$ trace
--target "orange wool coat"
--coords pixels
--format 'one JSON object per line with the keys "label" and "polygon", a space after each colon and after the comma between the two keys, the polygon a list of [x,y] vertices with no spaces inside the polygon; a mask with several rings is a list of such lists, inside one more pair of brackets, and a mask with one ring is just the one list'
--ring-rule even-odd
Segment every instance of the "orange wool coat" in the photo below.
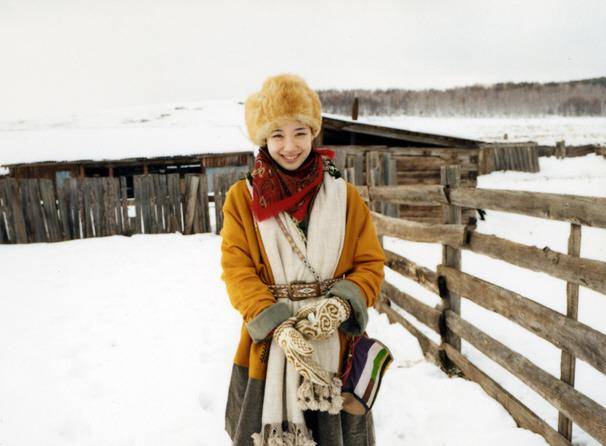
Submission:
{"label": "orange wool coat", "polygon": [[[268,289],[268,284],[275,284],[267,255],[264,249],[258,227],[255,223],[250,208],[251,197],[245,179],[241,179],[229,188],[223,207],[224,222],[221,234],[222,238],[221,251],[222,278],[225,282],[230,301],[234,308],[239,311],[243,319],[240,339],[234,359],[235,364],[248,368],[249,378],[265,380],[266,363],[270,339],[256,343],[251,339],[245,324],[277,301]],[[385,255],[378,240],[368,207],[352,183],[347,183],[347,202],[345,235],[343,248],[334,277],[343,277],[355,283],[361,290],[368,307],[373,306],[379,294],[384,275]],[[347,335],[340,331],[341,351],[342,356],[347,340]]]}

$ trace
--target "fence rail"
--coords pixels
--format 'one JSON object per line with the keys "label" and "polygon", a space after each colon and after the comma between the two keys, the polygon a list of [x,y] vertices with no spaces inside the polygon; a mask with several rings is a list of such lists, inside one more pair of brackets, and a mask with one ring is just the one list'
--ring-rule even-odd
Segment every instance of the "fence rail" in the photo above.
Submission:
{"label": "fence rail", "polygon": [[[412,222],[371,212],[378,233],[412,241],[438,243],[443,245],[443,261],[434,271],[386,249],[387,266],[440,296],[442,303],[435,309],[385,281],[376,309],[387,315],[390,320],[401,325],[416,337],[426,357],[450,373],[460,373],[479,384],[508,410],[519,425],[540,434],[552,445],[570,445],[573,422],[600,442],[606,444],[606,408],[574,388],[576,358],[582,359],[598,371],[606,375],[606,335],[578,321],[578,290],[581,285],[606,295],[606,263],[580,257],[581,224],[606,229],[606,198],[528,192],[487,190],[456,187],[456,181],[447,181],[457,175],[458,166],[444,166],[443,184],[439,186],[402,186],[358,187],[365,199],[397,203],[402,201],[431,202],[441,204],[444,210],[444,223],[440,225]],[[567,282],[567,313],[563,315],[531,299],[462,271],[458,254],[463,249],[492,257],[525,268],[546,273]],[[457,206],[484,208],[570,222],[569,248],[567,253],[556,252],[546,247],[541,249],[475,231],[475,221],[464,225],[457,221]],[[488,335],[461,317],[458,299],[467,299],[510,320],[534,334],[548,341],[561,350],[561,375],[558,380],[528,359]],[[460,339],[465,340],[527,384],[560,412],[557,430],[539,417],[461,353]],[[441,336],[440,345],[432,340],[402,315],[402,311],[411,315],[422,324]]]}

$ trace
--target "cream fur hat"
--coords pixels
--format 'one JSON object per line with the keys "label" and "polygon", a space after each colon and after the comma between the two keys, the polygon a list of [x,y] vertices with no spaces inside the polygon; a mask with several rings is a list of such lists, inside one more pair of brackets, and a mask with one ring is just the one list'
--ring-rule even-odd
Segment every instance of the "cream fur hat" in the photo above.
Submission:
{"label": "cream fur hat", "polygon": [[251,94],[245,101],[245,119],[249,137],[253,143],[263,147],[270,132],[288,120],[295,119],[306,125],[310,126],[313,136],[316,137],[320,131],[322,119],[321,114],[321,104],[318,94],[310,88],[302,78],[293,74],[281,74],[265,79],[261,91]]}

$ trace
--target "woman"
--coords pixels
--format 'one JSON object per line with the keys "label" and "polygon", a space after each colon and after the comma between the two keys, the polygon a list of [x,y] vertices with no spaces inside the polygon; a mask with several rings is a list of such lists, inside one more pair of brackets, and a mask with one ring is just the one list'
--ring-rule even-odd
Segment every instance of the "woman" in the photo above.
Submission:
{"label": "woman", "polygon": [[245,105],[245,119],[250,139],[260,147],[252,173],[235,183],[228,191],[223,209],[222,250],[222,273],[231,303],[243,316],[243,324],[231,376],[226,413],[226,429],[235,445],[304,445],[339,446],[375,445],[372,415],[354,416],[343,411],[339,375],[348,343],[352,336],[363,334],[368,319],[367,310],[376,301],[384,275],[383,268],[385,257],[377,238],[368,208],[354,186],[344,181],[332,162],[334,151],[312,147],[321,126],[321,105],[318,95],[297,75],[283,74],[266,79],[261,90],[247,98]]}

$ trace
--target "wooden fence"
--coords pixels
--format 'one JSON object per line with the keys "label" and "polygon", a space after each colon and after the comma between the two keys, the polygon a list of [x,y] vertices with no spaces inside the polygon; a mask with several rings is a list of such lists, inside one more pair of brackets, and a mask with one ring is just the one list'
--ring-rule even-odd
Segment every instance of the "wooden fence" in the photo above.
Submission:
{"label": "wooden fence", "polygon": [[[211,224],[209,203],[214,198],[208,194],[207,177],[203,174],[187,174],[181,179],[177,173],[133,176],[134,198],[126,198],[126,177],[68,178],[57,190],[50,179],[19,179],[7,178],[0,180],[0,243],[52,242],[102,236],[181,232],[187,234],[211,232]],[[222,198],[231,184],[238,178],[234,173],[223,176],[215,176],[214,197]],[[219,207],[215,206],[216,233],[220,231],[222,200]]]}
{"label": "wooden fence", "polygon": [[[385,281],[377,307],[393,321],[399,323],[417,338],[425,355],[448,372],[460,373],[481,385],[485,391],[504,406],[520,426],[540,434],[552,445],[570,445],[573,422],[602,443],[606,445],[606,408],[574,388],[575,372],[575,357],[581,359],[602,373],[606,374],[606,335],[577,320],[579,285],[606,294],[606,263],[580,257],[581,225],[606,228],[606,198],[503,190],[491,190],[457,187],[460,166],[443,166],[442,171],[442,184],[434,186],[398,186],[358,187],[368,201],[378,200],[399,203],[439,202],[444,208],[444,224],[428,224],[393,218],[373,212],[373,218],[379,234],[420,242],[442,243],[443,249],[442,263],[434,271],[386,249],[387,266],[440,296],[442,304],[437,308],[429,306]],[[545,273],[567,282],[567,314],[563,315],[524,296],[461,271],[461,253],[463,249],[494,258],[531,270]],[[474,226],[462,225],[460,219],[461,207],[475,207],[570,222],[570,233],[567,253],[554,252],[547,247],[543,249],[476,232]],[[480,330],[460,316],[460,301],[462,297],[505,317],[561,349],[561,377],[557,379],[526,358]],[[559,411],[559,424],[557,430],[549,425],[461,353],[462,338],[524,382]],[[394,306],[401,308],[441,336],[441,344],[434,342],[397,311]]]}

